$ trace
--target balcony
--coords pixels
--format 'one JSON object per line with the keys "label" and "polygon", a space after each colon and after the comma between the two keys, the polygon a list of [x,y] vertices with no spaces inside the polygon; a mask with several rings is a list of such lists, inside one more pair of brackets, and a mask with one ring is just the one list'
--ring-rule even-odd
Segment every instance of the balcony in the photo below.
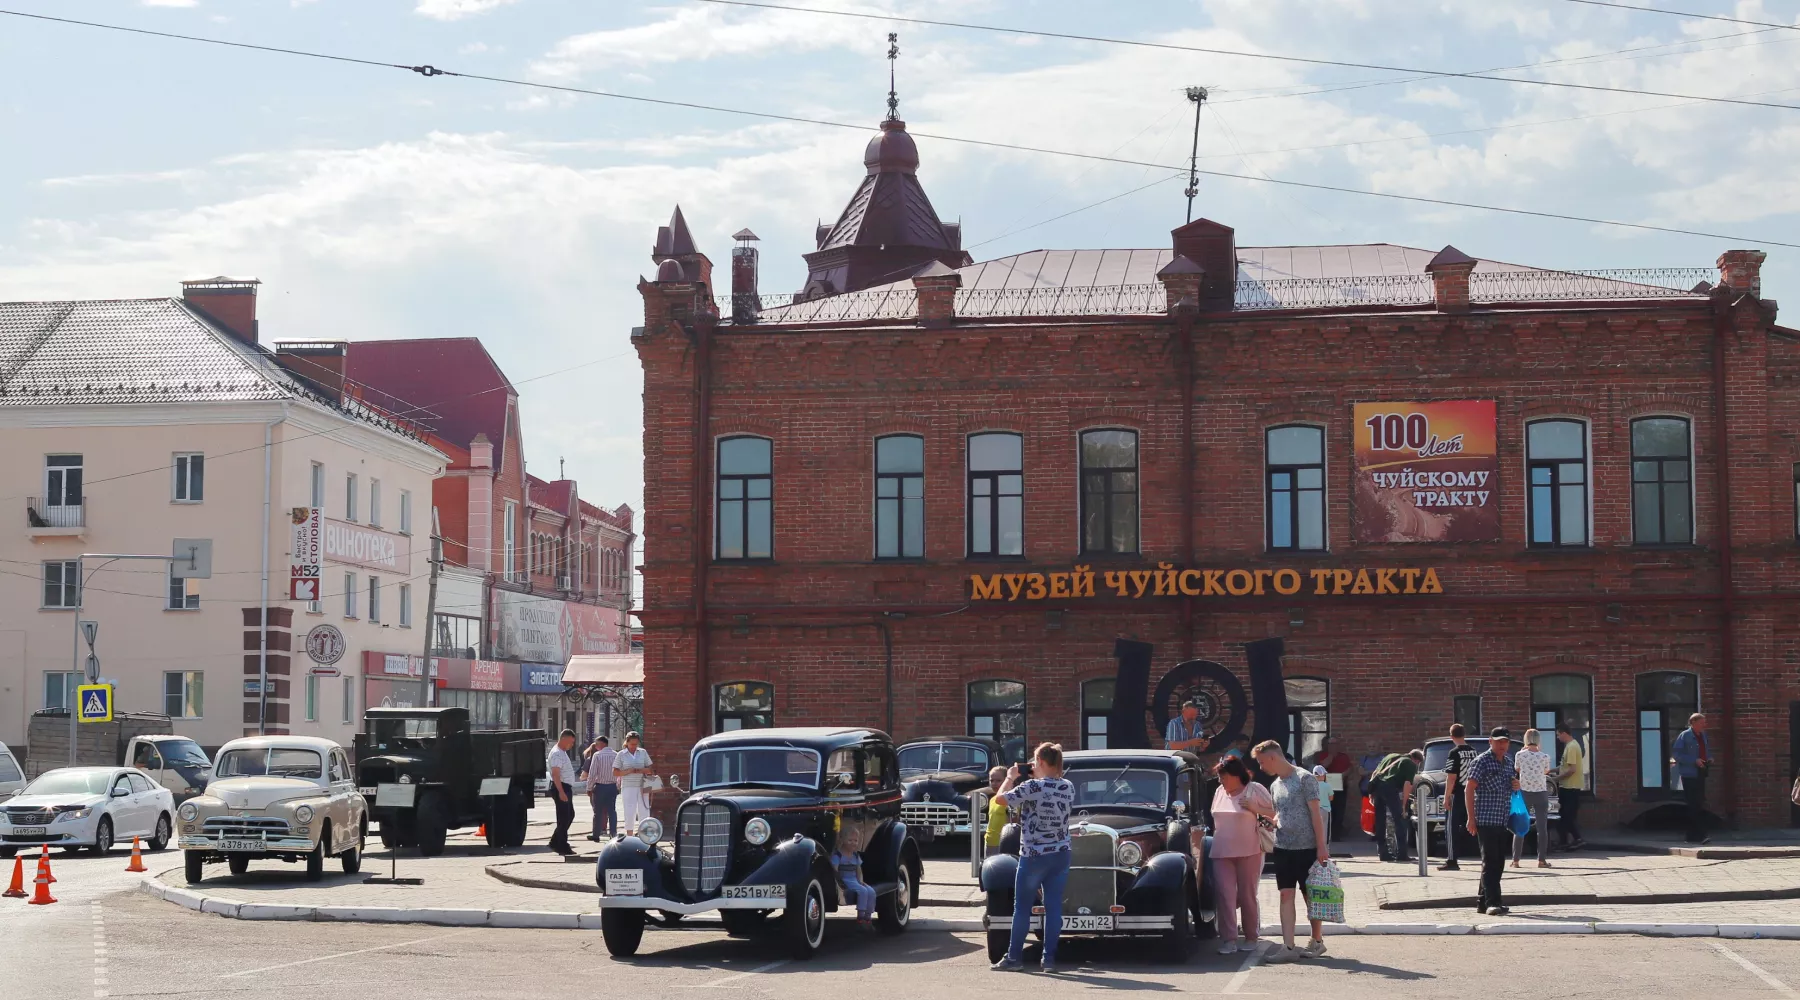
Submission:
{"label": "balcony", "polygon": [[85,504],[50,504],[38,497],[27,497],[27,535],[33,538],[56,537],[81,537],[85,535]]}

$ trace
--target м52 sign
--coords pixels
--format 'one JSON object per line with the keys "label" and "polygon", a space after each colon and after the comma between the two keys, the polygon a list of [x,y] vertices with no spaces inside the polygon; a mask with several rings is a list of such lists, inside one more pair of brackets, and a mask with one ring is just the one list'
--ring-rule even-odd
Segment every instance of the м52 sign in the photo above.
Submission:
{"label": "\u043c52 sign", "polygon": [[1178,569],[1171,563],[1161,562],[1153,569],[1104,570],[1096,574],[1089,565],[1075,565],[1071,571],[980,574],[970,576],[970,600],[1009,601],[1106,597],[1135,598],[1175,596],[1230,597],[1277,595],[1428,595],[1444,593],[1435,567],[1328,568]]}
{"label": "\u043c52 sign", "polygon": [[1493,399],[1464,401],[1355,403],[1353,423],[1355,468],[1353,499],[1357,541],[1366,543],[1435,542],[1483,542],[1500,540],[1496,407]]}

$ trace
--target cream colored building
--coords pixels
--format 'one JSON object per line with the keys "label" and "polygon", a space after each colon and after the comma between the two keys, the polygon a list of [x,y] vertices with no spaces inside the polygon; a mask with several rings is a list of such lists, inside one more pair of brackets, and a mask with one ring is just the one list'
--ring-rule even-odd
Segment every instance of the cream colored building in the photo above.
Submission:
{"label": "cream colored building", "polygon": [[[209,748],[259,729],[323,736],[347,745],[360,720],[366,668],[409,682],[424,651],[432,484],[444,457],[414,434],[406,414],[367,405],[342,383],[343,344],[317,341],[270,350],[258,344],[254,281],[184,282],[183,298],[0,303],[0,461],[14,526],[0,541],[0,742],[22,746],[33,711],[67,705],[72,678],[88,652],[76,636],[75,615],[98,622],[99,674],[116,683],[118,711],[169,713],[173,729]],[[325,548],[318,602],[288,600],[295,508],[322,507]],[[75,560],[85,553],[174,554],[178,539],[211,541],[211,577],[185,581],[182,562],[84,560],[85,589],[74,583]],[[307,633],[320,625],[334,626],[344,639],[335,677],[305,652]],[[268,607],[267,688],[262,683],[264,606]]]}

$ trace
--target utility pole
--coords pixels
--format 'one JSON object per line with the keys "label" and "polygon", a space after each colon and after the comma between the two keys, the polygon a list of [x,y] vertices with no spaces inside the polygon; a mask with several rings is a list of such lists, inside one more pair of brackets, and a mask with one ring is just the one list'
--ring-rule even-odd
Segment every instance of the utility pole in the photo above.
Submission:
{"label": "utility pole", "polygon": [[1195,115],[1190,160],[1189,181],[1185,193],[1187,201],[1187,222],[1193,222],[1193,200],[1197,193],[1197,151],[1201,109],[1208,96],[1208,90],[1204,87],[1188,87],[1185,92],[1187,99],[1195,104]]}
{"label": "utility pole", "polygon": [[421,687],[419,707],[428,707],[431,703],[431,666],[435,635],[435,607],[437,594],[439,571],[442,559],[437,510],[434,504],[431,510],[430,537],[428,547],[429,581],[428,586],[428,597],[424,631],[425,635],[421,673]]}

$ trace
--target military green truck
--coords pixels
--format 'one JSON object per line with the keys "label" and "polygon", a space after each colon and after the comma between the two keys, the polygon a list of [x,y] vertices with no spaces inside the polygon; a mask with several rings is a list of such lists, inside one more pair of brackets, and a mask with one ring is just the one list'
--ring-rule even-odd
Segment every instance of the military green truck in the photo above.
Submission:
{"label": "military green truck", "polygon": [[[467,708],[378,708],[365,712],[363,731],[353,738],[358,789],[369,802],[384,848],[415,846],[422,857],[442,854],[448,831],[485,825],[487,845],[494,848],[516,847],[524,844],[528,811],[535,804],[534,782],[545,773],[547,750],[544,730],[472,730]],[[413,791],[398,796],[411,804],[383,803],[382,785],[412,786]]]}

